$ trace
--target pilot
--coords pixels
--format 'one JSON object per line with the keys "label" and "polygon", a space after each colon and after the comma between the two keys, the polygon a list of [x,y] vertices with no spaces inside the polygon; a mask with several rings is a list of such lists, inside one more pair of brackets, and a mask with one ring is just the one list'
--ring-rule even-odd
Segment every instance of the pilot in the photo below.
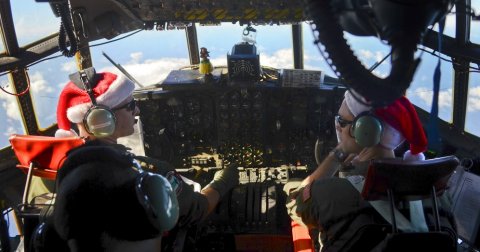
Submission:
{"label": "pilot", "polygon": [[[320,231],[319,239],[320,243],[334,251],[340,248],[342,240],[350,236],[343,233],[356,231],[354,219],[357,214],[366,212],[373,207],[361,198],[359,191],[361,191],[370,159],[395,158],[394,150],[406,140],[411,148],[403,154],[403,160],[424,160],[425,158],[422,152],[426,150],[427,142],[421,123],[413,106],[406,97],[399,98],[387,107],[372,109],[366,100],[354,91],[350,90],[345,93],[344,99],[335,118],[335,127],[337,135],[338,144],[319,165],[315,171],[303,180],[298,188],[292,191],[287,208],[292,218],[310,228],[314,228]],[[385,218],[388,214],[388,205],[372,206],[376,209],[368,219],[381,222],[385,221],[378,213]],[[339,177],[333,177],[338,171]],[[419,226],[420,231],[426,226]],[[423,223],[421,215],[419,223]]]}
{"label": "pilot", "polygon": [[65,242],[54,240],[52,235],[43,242],[42,246],[36,245],[45,249],[40,251],[68,251],[67,246],[72,251],[161,251],[161,238],[160,234],[173,228],[176,224],[179,212],[177,198],[169,182],[163,177],[157,174],[143,172],[134,161],[132,156],[116,150],[107,145],[93,146],[80,147],[70,151],[67,159],[57,174],[57,194],[54,205],[53,220],[45,222],[52,223],[57,233]]}
{"label": "pilot", "polygon": [[[186,183],[184,178],[178,174],[172,166],[167,163],[152,158],[141,156],[136,156],[128,151],[126,147],[117,143],[117,139],[134,133],[135,116],[139,115],[139,109],[132,95],[134,84],[124,76],[120,76],[107,72],[93,74],[91,82],[95,84],[91,93],[93,97],[77,82],[82,81],[72,75],[70,77],[71,81],[67,83],[61,92],[57,108],[57,120],[59,128],[55,134],[56,137],[65,137],[78,135],[87,139],[87,145],[107,145],[133,156],[141,165],[144,170],[157,173],[167,178],[175,191],[178,199],[180,212],[177,227],[187,227],[202,220],[210,213],[225,194],[239,183],[238,167],[230,166],[217,172],[212,181],[199,192],[195,192],[191,186]],[[93,98],[100,108],[107,109],[117,118],[113,121],[114,127],[113,132],[102,135],[95,132],[96,127],[108,126],[109,123],[91,123],[90,118]],[[78,134],[71,128],[72,123],[77,125]]]}

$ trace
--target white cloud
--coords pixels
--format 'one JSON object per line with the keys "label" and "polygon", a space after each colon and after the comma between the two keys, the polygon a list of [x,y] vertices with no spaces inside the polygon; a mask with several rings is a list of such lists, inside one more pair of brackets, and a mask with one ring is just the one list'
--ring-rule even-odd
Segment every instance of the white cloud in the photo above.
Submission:
{"label": "white cloud", "polygon": [[62,66],[62,71],[69,73],[71,73],[77,71],[77,65],[75,61],[68,61],[70,62],[63,63]]}
{"label": "white cloud", "polygon": [[269,55],[265,53],[261,53],[260,56],[260,61],[261,65],[265,66],[269,66],[275,68],[293,68],[293,50],[291,49],[281,49],[271,54],[273,55]]}
{"label": "white cloud", "polygon": [[389,74],[390,73],[377,69],[375,69],[372,73],[378,77],[381,78],[386,78]]}
{"label": "white cloud", "polygon": [[369,60],[373,58],[374,58],[375,53],[369,50],[361,49],[361,51],[360,49],[358,53],[360,56],[360,58],[367,60]]}
{"label": "white cloud", "polygon": [[48,85],[41,72],[37,71],[30,73],[31,91],[32,92],[34,97],[39,94],[50,94],[54,92],[54,90],[52,86]]}
{"label": "white cloud", "polygon": [[22,132],[18,131],[15,127],[10,126],[5,129],[5,133],[4,131],[1,138],[0,136],[0,147],[4,147],[8,145],[8,138],[13,134],[23,134],[23,130]]}
{"label": "white cloud", "polygon": [[[13,95],[8,94],[2,91],[0,94],[1,107],[3,108],[7,116],[7,118],[10,118],[20,122],[22,121],[19,110],[17,103],[16,97]],[[6,81],[1,83],[2,87],[2,88],[11,93],[14,93],[12,85],[8,82]]]}
{"label": "white cloud", "polygon": [[14,127],[10,126],[11,127],[8,127],[4,133],[2,134],[8,138],[11,135],[17,133],[17,134],[19,133]]}
{"label": "white cloud", "polygon": [[[36,112],[39,117],[46,115],[52,115],[52,104],[48,102],[44,102],[43,97],[58,97],[54,94],[57,90],[47,83],[42,74],[37,71],[33,71],[35,72],[30,72],[30,90],[34,104]],[[8,124],[14,124],[21,125],[22,121],[18,104],[15,96],[0,92],[0,96],[1,106],[4,110],[6,114]],[[8,92],[13,92],[10,84],[6,88]],[[3,82],[1,86],[4,86]],[[55,103],[56,105],[56,98]]]}
{"label": "white cloud", "polygon": [[366,61],[372,60],[376,62],[379,62],[385,58],[385,56],[384,52],[380,51],[374,51],[362,49],[361,49],[357,52],[355,52],[359,55],[358,59],[365,61],[363,62],[365,65]]}
{"label": "white cloud", "polygon": [[[468,95],[467,112],[476,112],[480,111],[480,86],[478,87],[470,88]],[[414,98],[418,98],[429,107],[431,106],[433,95],[433,90],[423,87],[419,87],[412,91],[408,91],[410,97]],[[439,108],[452,108],[453,104],[453,92],[451,88],[440,91],[439,96]]]}
{"label": "white cloud", "polygon": [[[184,66],[189,65],[189,60],[186,58],[168,58],[154,59],[156,60],[148,59],[141,62],[142,53],[130,53],[131,60],[126,64],[121,66],[124,68],[138,81],[145,86],[160,83],[168,74],[172,70],[178,69]],[[120,74],[120,70],[112,66],[102,69],[98,72],[109,71]]]}
{"label": "white cloud", "polygon": [[469,95],[467,107],[467,111],[470,112],[475,112],[480,111],[480,86],[476,87],[469,90]]}
{"label": "white cloud", "polygon": [[[35,15],[31,16],[25,16],[15,19],[15,30],[18,38],[27,39],[28,42],[33,42],[33,41],[44,37],[47,35],[57,32],[60,26],[60,19],[56,22],[50,22],[54,19],[47,18],[47,21],[43,18],[42,18]],[[53,16],[53,12],[51,15]]]}
{"label": "white cloud", "polygon": [[[127,64],[122,64],[122,67],[126,69],[134,78],[144,85],[150,85],[159,83],[164,80],[171,71],[190,65],[188,58],[172,58],[150,59],[146,59],[142,60],[144,54],[140,52],[130,53],[130,59]],[[260,60],[261,65],[277,68],[293,68],[293,53],[292,49],[281,49],[271,54],[261,53]],[[210,59],[214,67],[217,66],[227,66],[227,62],[226,57],[222,56],[220,57]],[[119,74],[119,70],[112,66],[99,70],[99,72],[106,71],[110,71]]]}
{"label": "white cloud", "polygon": [[[432,103],[433,95],[433,91],[432,89],[428,89],[424,87],[420,87],[418,88],[417,88],[412,91],[408,90],[407,92],[409,93],[409,97],[414,98],[418,98],[427,105],[430,106]],[[438,101],[439,108],[451,108],[453,103],[453,93],[451,88],[448,88],[450,89],[440,91],[439,94],[439,103]]]}
{"label": "white cloud", "polygon": [[143,57],[143,53],[141,52],[135,52],[130,54],[131,60],[130,64],[138,64],[142,58]]}

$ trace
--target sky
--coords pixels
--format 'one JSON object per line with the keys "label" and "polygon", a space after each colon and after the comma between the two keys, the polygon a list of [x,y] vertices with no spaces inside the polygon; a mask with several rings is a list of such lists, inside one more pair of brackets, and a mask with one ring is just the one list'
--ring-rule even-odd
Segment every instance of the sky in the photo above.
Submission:
{"label": "sky", "polygon": [[[171,31],[143,31],[127,38],[104,45],[91,47],[91,51],[94,65],[98,71],[109,71],[118,72],[100,53],[105,52],[144,85],[160,84],[170,71],[189,65],[188,52],[184,30],[173,30]],[[32,95],[40,126],[44,128],[54,124],[57,99],[61,89],[66,84],[69,74],[77,70],[75,61],[70,58],[60,57],[29,67]],[[48,4],[22,1],[11,1],[14,21],[20,45],[28,44],[58,30],[60,20],[54,16]],[[293,68],[293,58],[291,32],[291,27],[287,25],[257,26],[256,44],[260,57],[260,65],[278,68]],[[240,42],[243,29],[239,24],[226,23],[219,26],[211,26],[205,27],[197,25],[199,47],[207,47],[210,52],[210,58],[213,65],[226,65],[226,55],[236,43]],[[439,58],[420,51],[416,54],[422,61],[407,94],[413,103],[423,109],[430,111],[432,96],[433,70]],[[0,123],[0,148],[8,146],[8,135],[15,133],[23,133],[22,123],[15,97],[0,91],[0,118],[4,123]],[[369,37],[356,37],[347,34],[347,38],[355,53],[368,68],[389,54],[390,48],[375,38]],[[305,69],[323,70],[328,75],[335,76],[314,45],[311,29],[307,23],[303,23],[304,59]],[[473,118],[480,118],[480,73],[472,73],[471,78],[466,125],[466,130],[480,136],[480,128]],[[451,63],[442,60],[441,65],[442,74],[440,98],[440,118],[450,123],[452,114],[452,70]],[[387,60],[373,72],[382,77],[387,76],[390,70],[390,66]],[[446,35],[454,35],[454,17],[450,14],[447,19]],[[0,76],[0,85],[9,91],[11,87],[8,76]],[[470,40],[480,43],[480,32],[472,32]],[[472,23],[472,31],[479,31],[480,25],[479,21]],[[480,0],[473,0],[474,8],[480,5]],[[94,45],[107,40],[100,40],[90,43]],[[0,44],[0,52],[5,49]]]}

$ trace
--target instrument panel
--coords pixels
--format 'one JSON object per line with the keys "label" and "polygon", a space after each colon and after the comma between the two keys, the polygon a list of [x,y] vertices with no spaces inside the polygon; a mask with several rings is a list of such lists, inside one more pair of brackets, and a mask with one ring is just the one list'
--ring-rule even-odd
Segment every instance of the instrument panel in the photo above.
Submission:
{"label": "instrument panel", "polygon": [[140,116],[143,129],[145,154],[171,163],[177,168],[189,168],[193,166],[206,167],[223,167],[232,163],[244,168],[277,167],[283,165],[305,166],[311,168],[316,167],[314,146],[318,138],[324,145],[325,149],[333,148],[336,143],[334,124],[334,118],[344,91],[340,89],[267,87],[263,86],[237,87],[217,87],[207,86],[168,90],[152,90],[135,94],[141,111]]}
{"label": "instrument panel", "polygon": [[[264,83],[260,81],[249,83],[232,84],[226,79],[214,74],[213,81],[204,80],[192,72],[180,71],[172,73],[158,88],[138,91],[134,95],[140,110],[145,155],[171,163],[180,174],[204,186],[212,180],[215,172],[231,164],[239,166],[240,184],[225,196],[216,208],[203,223],[189,229],[184,242],[184,251],[293,251],[290,219],[286,210],[286,194],[283,190],[284,185],[293,179],[301,180],[317,167],[315,153],[321,157],[327,154],[337,143],[334,125],[334,116],[337,112],[345,90],[343,88],[318,85],[283,85],[284,81]],[[174,240],[165,240],[166,251],[173,250],[167,246],[179,243]],[[314,149],[318,139],[320,149]]]}
{"label": "instrument panel", "polygon": [[73,20],[76,29],[91,41],[103,38],[110,39],[120,34],[137,29],[152,29],[161,30],[184,29],[196,22],[206,25],[215,25],[224,22],[238,22],[242,25],[251,23],[261,25],[291,23],[306,21],[303,5],[294,0],[252,0],[248,1],[204,0],[163,0],[159,1],[139,0],[126,0],[122,1],[110,0],[70,0]]}

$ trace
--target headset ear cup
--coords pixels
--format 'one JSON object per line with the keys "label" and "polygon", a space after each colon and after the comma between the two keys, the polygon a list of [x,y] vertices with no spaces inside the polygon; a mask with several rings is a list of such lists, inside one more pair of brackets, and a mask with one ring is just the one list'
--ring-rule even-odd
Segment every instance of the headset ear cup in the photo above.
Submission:
{"label": "headset ear cup", "polygon": [[382,122],[375,116],[369,113],[366,114],[361,114],[355,118],[354,122],[353,122],[350,130],[351,136],[355,138],[356,143],[360,146],[365,148],[368,147],[372,147],[380,143],[383,130]]}
{"label": "headset ear cup", "polygon": [[138,176],[135,188],[137,193],[138,200],[144,208],[148,218],[150,219],[151,224],[157,228],[161,232],[172,229],[177,223],[179,215],[179,208],[176,195],[167,179],[160,175],[144,172]]}
{"label": "headset ear cup", "polygon": [[114,112],[105,106],[95,105],[90,108],[85,115],[83,120],[85,128],[89,133],[97,137],[106,137],[110,136],[114,133],[116,124],[116,118]]}

